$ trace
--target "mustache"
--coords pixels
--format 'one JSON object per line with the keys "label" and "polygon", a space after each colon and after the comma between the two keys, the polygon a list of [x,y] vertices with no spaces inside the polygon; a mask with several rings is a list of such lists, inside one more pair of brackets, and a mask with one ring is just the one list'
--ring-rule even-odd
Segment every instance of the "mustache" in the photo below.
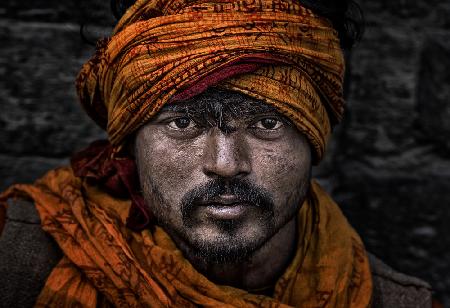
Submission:
{"label": "mustache", "polygon": [[215,199],[222,195],[233,195],[238,203],[244,203],[269,211],[273,211],[274,203],[272,196],[268,191],[261,187],[256,185],[245,179],[240,179],[236,178],[232,179],[227,179],[219,178],[208,181],[206,184],[196,187],[185,194],[181,202],[181,210],[184,216],[193,210],[199,203],[213,203]]}

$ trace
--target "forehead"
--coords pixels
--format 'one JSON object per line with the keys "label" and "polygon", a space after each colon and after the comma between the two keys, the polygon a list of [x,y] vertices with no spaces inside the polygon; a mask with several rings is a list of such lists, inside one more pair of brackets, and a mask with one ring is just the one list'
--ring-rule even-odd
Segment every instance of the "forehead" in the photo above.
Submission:
{"label": "forehead", "polygon": [[211,88],[195,97],[188,100],[169,104],[163,107],[162,112],[167,111],[186,113],[193,115],[198,114],[203,116],[207,115],[211,117],[236,117],[245,115],[276,112],[276,110],[273,106],[269,105],[264,102],[230,90],[224,90],[215,88]]}

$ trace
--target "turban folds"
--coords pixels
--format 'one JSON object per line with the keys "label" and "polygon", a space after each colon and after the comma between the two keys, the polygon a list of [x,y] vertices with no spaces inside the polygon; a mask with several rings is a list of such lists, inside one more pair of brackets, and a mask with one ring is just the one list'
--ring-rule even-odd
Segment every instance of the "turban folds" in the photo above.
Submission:
{"label": "turban folds", "polygon": [[316,162],[321,159],[333,124],[341,119],[343,111],[343,86],[344,60],[337,33],[328,19],[318,16],[295,0],[138,0],[120,20],[111,38],[99,44],[96,55],[85,64],[77,80],[78,93],[82,104],[93,119],[107,130],[112,145],[119,147],[127,137],[154,116],[165,104],[188,99],[202,92],[210,85],[241,92],[275,106],[279,112],[289,118],[311,143]]}
{"label": "turban folds", "polygon": [[[58,306],[109,307],[198,307],[370,307],[372,283],[368,260],[361,240],[343,216],[338,207],[317,183],[313,183],[297,217],[298,241],[295,256],[283,275],[276,282],[272,296],[259,295],[235,288],[215,284],[200,273],[186,260],[165,231],[150,221],[149,214],[142,223],[133,213],[138,210],[145,214],[146,205],[138,190],[134,160],[128,157],[119,157],[110,144],[96,143],[72,160],[72,168],[62,168],[51,171],[33,185],[15,185],[0,196],[0,227],[7,200],[12,197],[25,197],[34,201],[40,214],[43,229],[55,239],[65,256],[50,275],[38,299],[37,306]],[[166,104],[191,98],[211,85],[244,93],[274,106],[291,120],[312,144],[317,162],[322,157],[332,124],[340,120],[343,110],[342,87],[344,63],[337,34],[327,19],[320,17],[293,0],[138,0],[120,21],[111,39],[102,41],[95,56],[83,67],[78,79],[78,91],[82,104],[93,119],[107,130],[111,145],[119,148],[129,135],[150,119]],[[129,225],[140,226],[132,231]]]}

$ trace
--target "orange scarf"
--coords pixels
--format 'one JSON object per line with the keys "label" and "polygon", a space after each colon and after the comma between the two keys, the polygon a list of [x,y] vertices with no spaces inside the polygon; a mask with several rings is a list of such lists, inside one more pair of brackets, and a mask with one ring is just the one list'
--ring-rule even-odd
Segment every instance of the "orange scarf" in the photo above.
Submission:
{"label": "orange scarf", "polygon": [[64,257],[52,272],[37,301],[36,307],[108,307],[112,304],[117,307],[285,307],[369,307],[372,289],[371,276],[367,257],[361,240],[345,219],[338,207],[316,182],[312,183],[309,196],[298,214],[299,241],[296,255],[287,270],[277,282],[272,297],[252,294],[240,289],[214,284],[196,270],[183,256],[163,229],[155,225],[153,231],[147,229],[140,232],[134,232],[124,226],[129,213],[131,201],[124,199],[116,199],[96,187],[88,185],[73,175],[71,168],[61,168],[51,171],[33,185],[15,185],[0,196],[0,200],[4,206],[8,198],[15,196],[25,197],[34,201],[40,215],[43,229],[54,238],[64,253]]}

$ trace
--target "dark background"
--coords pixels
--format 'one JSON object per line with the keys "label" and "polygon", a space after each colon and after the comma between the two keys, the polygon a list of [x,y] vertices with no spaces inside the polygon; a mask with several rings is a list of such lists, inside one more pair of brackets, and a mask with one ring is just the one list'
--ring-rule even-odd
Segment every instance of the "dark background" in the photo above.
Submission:
{"label": "dark background", "polygon": [[[315,172],[343,209],[352,224],[361,235],[368,249],[396,269],[430,282],[436,291],[436,296],[446,307],[450,307],[450,61],[450,1],[424,0],[368,0],[362,3],[367,22],[365,37],[351,55],[351,84],[345,120],[335,133],[327,158]],[[74,88],[74,79],[81,66],[93,52],[93,47],[83,43],[79,33],[80,23],[87,24],[87,36],[93,39],[109,32],[114,22],[109,10],[109,1],[42,0],[24,1],[1,0],[0,8],[0,190],[15,182],[30,182],[50,168],[67,163],[69,155],[96,138],[104,137],[104,133],[88,120],[78,105]]]}

